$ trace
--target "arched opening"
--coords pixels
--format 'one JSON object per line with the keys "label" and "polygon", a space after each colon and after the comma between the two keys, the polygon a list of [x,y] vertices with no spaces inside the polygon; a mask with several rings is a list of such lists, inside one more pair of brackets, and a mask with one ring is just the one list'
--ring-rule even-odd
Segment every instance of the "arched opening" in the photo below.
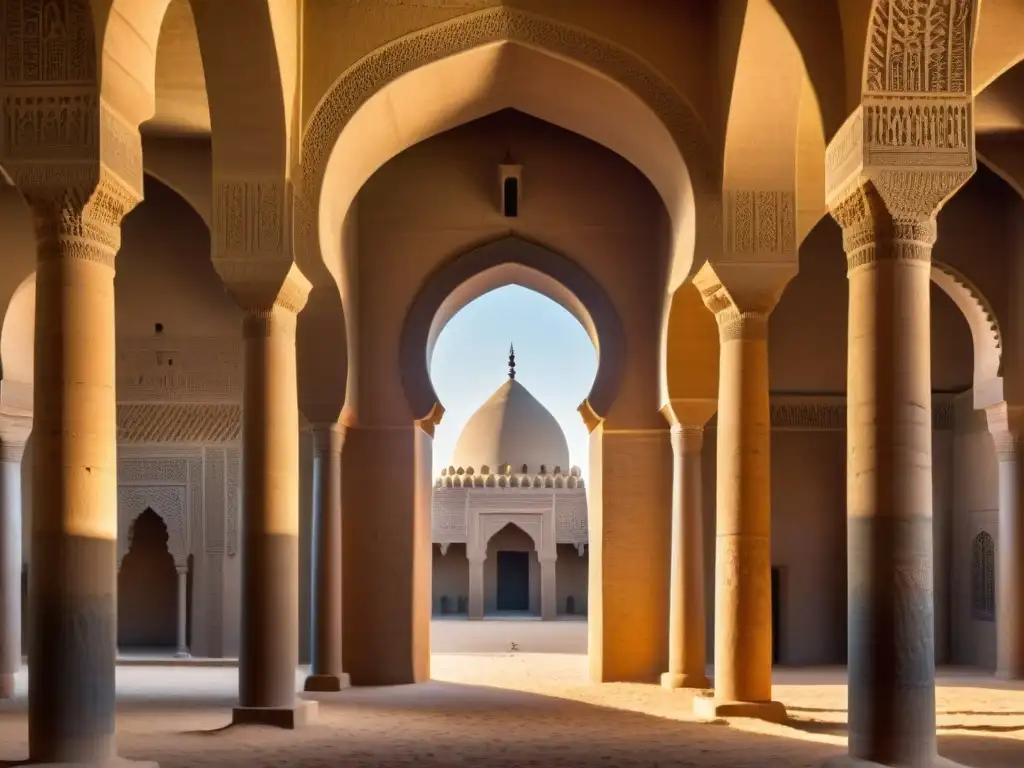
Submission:
{"label": "arched opening", "polygon": [[149,507],[132,522],[129,534],[129,549],[122,562],[118,577],[118,645],[121,650],[143,651],[156,650],[164,652],[175,648],[177,627],[177,600],[178,578],[173,558],[168,549],[168,530],[162,518]]}
{"label": "arched opening", "polygon": [[488,539],[486,547],[486,557],[484,571],[484,616],[541,616],[541,590],[540,563],[533,539],[524,530],[514,523],[508,523]]}
{"label": "arched opening", "polygon": [[[432,614],[445,624],[432,632],[435,651],[507,651],[507,633],[515,634],[523,650],[586,649],[588,575],[586,478],[589,474],[590,434],[577,409],[597,385],[602,352],[594,320],[578,297],[544,271],[515,262],[485,266],[480,271],[458,283],[436,309],[425,340],[430,389],[445,408],[445,418],[434,429],[433,456],[432,532],[434,540]],[[526,619],[560,620],[558,624],[501,630],[493,623]],[[544,249],[512,239],[503,250],[506,255],[535,249],[539,257]],[[464,625],[461,635],[453,619],[488,620],[487,627]]]}

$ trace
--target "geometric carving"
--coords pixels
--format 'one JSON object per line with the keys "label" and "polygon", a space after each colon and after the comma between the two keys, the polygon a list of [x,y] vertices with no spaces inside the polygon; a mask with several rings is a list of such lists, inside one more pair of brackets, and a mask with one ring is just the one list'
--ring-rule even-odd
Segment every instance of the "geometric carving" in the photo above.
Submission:
{"label": "geometric carving", "polygon": [[933,93],[969,93],[972,0],[941,0],[925,3],[918,0],[878,0],[873,14],[865,73],[865,91],[872,92]]}
{"label": "geometric carving", "polygon": [[224,404],[133,403],[117,405],[118,443],[197,443],[206,444],[239,441],[241,433],[241,409],[240,405]]}
{"label": "geometric carving", "polygon": [[4,78],[7,84],[92,84],[96,78],[96,58],[94,48],[94,30],[90,12],[84,0],[62,0],[58,2],[32,2],[25,0],[8,0],[2,18],[5,45]]}
{"label": "geometric carving", "polygon": [[795,196],[794,192],[774,191],[741,191],[729,190],[724,193],[725,222],[724,233],[726,238],[725,247],[727,253],[742,254],[782,254],[793,253],[795,249]]}
{"label": "geometric carving", "polygon": [[178,458],[155,457],[151,458],[119,458],[117,467],[119,484],[151,484],[155,483],[164,484],[185,485],[188,481],[188,468],[185,460]]}
{"label": "geometric carving", "polygon": [[197,457],[187,459],[188,487],[189,515],[189,535],[188,550],[190,554],[197,556],[203,554],[204,530],[204,512],[202,486],[203,480],[202,459]]}
{"label": "geometric carving", "polygon": [[972,543],[972,559],[971,563],[972,575],[972,615],[974,619],[982,621],[995,621],[995,554],[993,537],[988,533],[983,531],[976,535]]}
{"label": "geometric carving", "polygon": [[227,554],[232,557],[237,553],[239,530],[241,467],[241,452],[233,447],[226,450],[226,467],[227,471],[226,484],[226,522]]}
{"label": "geometric carving", "polygon": [[207,554],[223,554],[225,534],[225,451],[221,449],[209,449],[204,452],[205,458],[204,476],[205,520],[205,545]]}
{"label": "geometric carving", "polygon": [[[816,431],[845,431],[847,427],[847,407],[845,398],[841,396],[787,396],[775,396],[770,404],[770,418],[771,428],[775,430]],[[934,430],[953,430],[955,425],[955,406],[952,398],[944,395],[935,395],[932,402],[932,426]],[[717,427],[717,414],[708,421],[708,426],[713,428]]]}

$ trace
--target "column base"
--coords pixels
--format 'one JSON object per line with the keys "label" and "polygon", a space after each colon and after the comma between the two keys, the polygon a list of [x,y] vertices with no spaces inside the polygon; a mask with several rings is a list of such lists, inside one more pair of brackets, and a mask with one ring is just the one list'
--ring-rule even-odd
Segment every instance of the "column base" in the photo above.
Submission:
{"label": "column base", "polygon": [[701,674],[665,672],[661,676],[660,681],[662,687],[672,690],[679,689],[710,689],[710,682],[706,675]]}
{"label": "column base", "polygon": [[711,697],[703,696],[696,696],[693,701],[693,712],[699,718],[709,720],[720,718],[735,717],[752,718],[774,723],[786,723],[788,719],[785,707],[781,702],[773,701],[726,701]]}
{"label": "column base", "polygon": [[13,698],[15,690],[15,679],[14,674],[10,673],[5,674],[0,674],[0,699],[8,699]]}
{"label": "column base", "polygon": [[182,651],[177,651],[174,658],[183,659],[191,658],[190,651],[184,650]]}
{"label": "column base", "polygon": [[137,761],[117,757],[96,762],[72,762],[50,763],[36,763],[28,762],[21,764],[23,768],[159,768],[159,763],[151,761]]}
{"label": "column base", "polygon": [[[822,765],[823,768],[895,768],[889,765],[852,757],[848,755],[843,755],[827,759]],[[965,768],[963,765],[937,755],[932,761],[921,765],[920,768]]]}
{"label": "column base", "polygon": [[317,674],[311,674],[307,676],[304,685],[304,692],[337,692],[350,687],[350,677],[346,672],[339,675]]}
{"label": "column base", "polygon": [[296,700],[292,705],[287,707],[235,707],[232,711],[232,725],[266,725],[286,729],[296,729],[310,724],[316,720],[318,708],[317,701]]}

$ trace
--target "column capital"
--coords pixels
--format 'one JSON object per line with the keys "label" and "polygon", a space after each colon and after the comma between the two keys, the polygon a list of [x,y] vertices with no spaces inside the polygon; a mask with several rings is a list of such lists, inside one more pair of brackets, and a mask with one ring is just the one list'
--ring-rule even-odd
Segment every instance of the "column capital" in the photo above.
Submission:
{"label": "column capital", "polygon": [[[868,92],[826,148],[826,199],[829,210],[843,228],[846,248],[851,260],[875,241],[896,241],[891,257],[919,259],[926,245],[929,249],[935,238],[935,216],[949,198],[975,173],[976,161],[973,126],[973,99],[969,93],[902,93]],[[873,260],[868,254],[860,258]]]}
{"label": "column capital", "polygon": [[985,409],[989,430],[993,440],[993,444],[999,461],[1016,461],[1018,457],[1018,452],[1022,446],[1021,438],[1024,433],[1024,406],[1010,405],[1004,401]]}
{"label": "column capital", "polygon": [[0,461],[7,462],[20,462],[23,457],[27,441],[31,433],[32,427],[32,414],[16,414],[8,412],[0,412]]}
{"label": "column capital", "polygon": [[238,257],[214,257],[214,267],[239,306],[246,313],[245,330],[261,336],[260,330],[268,329],[274,319],[287,323],[288,316],[293,326],[297,315],[305,307],[312,285],[291,258],[272,258],[252,256]]}
{"label": "column capital", "polygon": [[315,452],[319,454],[326,454],[334,456],[341,456],[347,431],[344,425],[334,422],[327,423],[312,423],[310,427],[313,438]]}
{"label": "column capital", "polygon": [[[694,276],[693,283],[698,290],[705,305],[714,315],[719,328],[720,341],[766,339],[768,332],[768,319],[788,281],[793,276],[788,272],[771,276],[760,274],[755,270],[748,271],[747,276],[707,262]],[[722,279],[720,273],[724,273],[727,279]]]}
{"label": "column capital", "polygon": [[66,259],[81,259],[113,268],[116,255],[120,247],[122,219],[142,200],[140,194],[110,172],[101,163],[95,163],[95,178],[76,178],[76,174],[69,172],[69,186],[59,187],[50,182],[33,183],[27,180],[21,188],[31,210],[38,243],[38,260],[42,262]]}
{"label": "column capital", "polygon": [[671,426],[670,431],[670,438],[674,456],[679,456],[695,454],[699,454],[702,449],[704,426],[689,425],[678,423]]}

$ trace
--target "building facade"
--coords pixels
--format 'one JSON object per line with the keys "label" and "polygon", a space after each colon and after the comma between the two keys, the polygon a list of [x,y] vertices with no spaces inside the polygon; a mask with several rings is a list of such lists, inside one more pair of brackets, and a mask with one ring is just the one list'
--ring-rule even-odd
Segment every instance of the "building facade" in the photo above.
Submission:
{"label": "building facade", "polygon": [[[771,663],[848,663],[851,757],[886,765],[931,765],[935,758],[934,663],[975,663],[1011,680],[1024,676],[1024,544],[1020,484],[1022,377],[1024,11],[1017,0],[652,2],[253,0],[244,14],[221,0],[5,0],[0,138],[0,287],[1,683],[8,693],[21,660],[22,568],[27,562],[31,761],[99,760],[113,754],[116,635],[152,642],[145,620],[118,624],[118,582],[124,619],[147,602],[132,587],[152,578],[161,642],[202,655],[240,655],[238,720],[297,726],[313,715],[294,695],[294,663],[308,647],[311,690],[428,680],[434,569],[432,435],[444,412],[427,369],[435,340],[450,318],[478,295],[512,282],[547,295],[577,317],[598,350],[598,375],[579,411],[592,436],[586,479],[589,663],[593,681],[633,681],[705,689],[713,661],[713,694],[694,699],[701,714],[784,718],[784,703],[772,700]],[[547,483],[534,458],[492,457]]]}
{"label": "building facade", "polygon": [[509,379],[470,418],[458,439],[451,465],[443,469],[435,482],[431,506],[434,548],[432,578],[434,616],[464,615],[473,620],[490,615],[536,615],[545,620],[586,615],[588,567],[586,490],[580,467],[570,465],[566,439],[555,417],[515,378],[514,352],[510,353]]}

